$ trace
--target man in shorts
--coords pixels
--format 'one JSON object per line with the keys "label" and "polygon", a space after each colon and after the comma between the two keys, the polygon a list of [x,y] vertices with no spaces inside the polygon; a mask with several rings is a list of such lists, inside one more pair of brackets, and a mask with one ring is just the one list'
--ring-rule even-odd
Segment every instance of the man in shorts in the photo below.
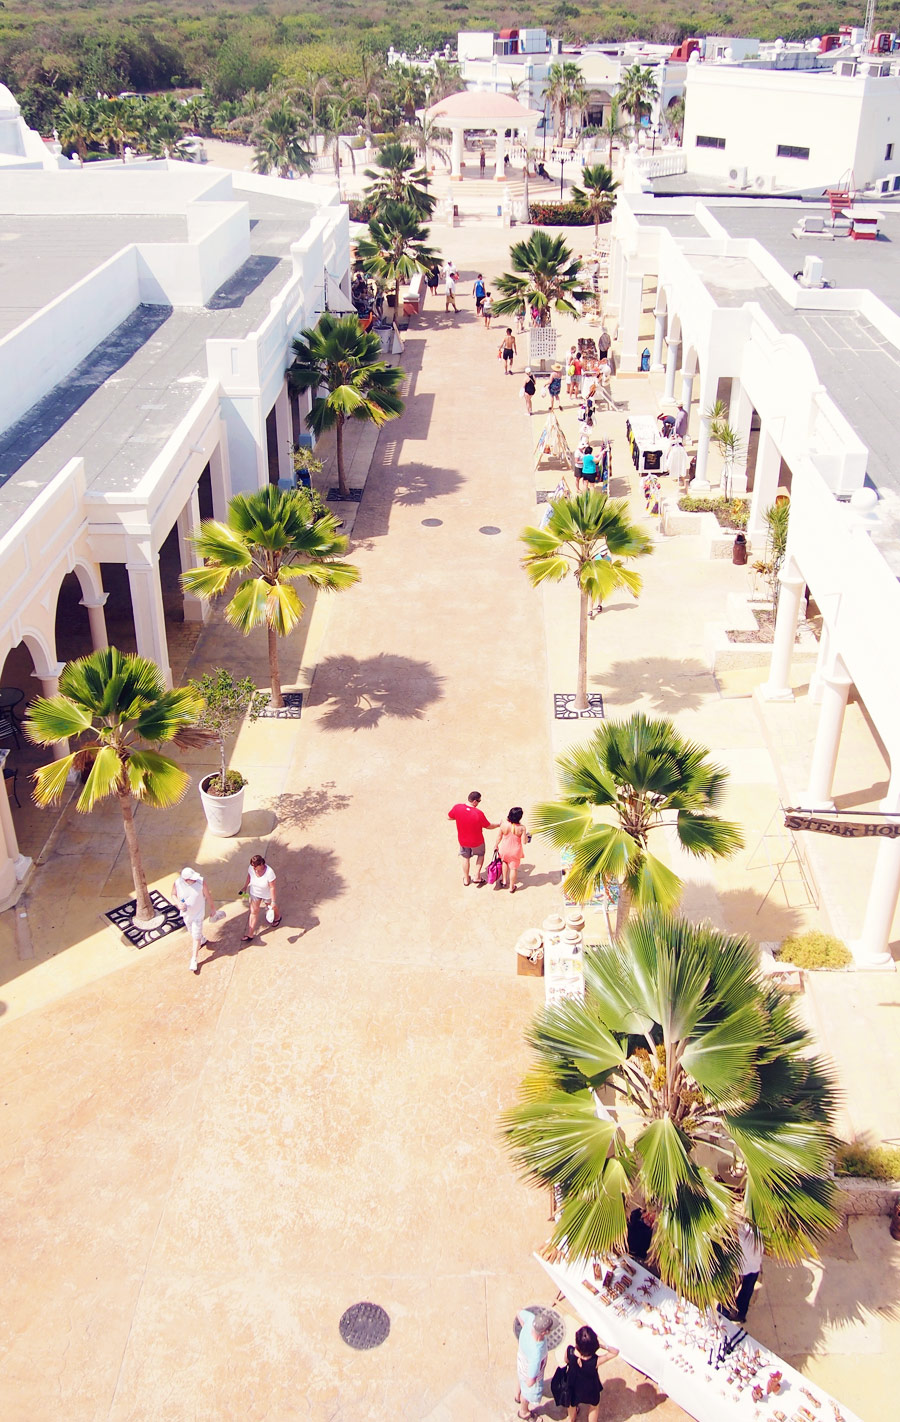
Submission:
{"label": "man in shorts", "polygon": [[[466,804],[456,803],[447,816],[456,823],[459,845],[459,854],[463,861],[463,882],[465,886],[473,882],[480,886],[484,881],[481,874],[485,853],[484,830],[499,828],[498,824],[492,824],[480,809],[481,793],[473,790],[468,796]],[[475,876],[473,880],[470,876],[471,862],[475,860]]]}
{"label": "man in shorts", "polygon": [[214,902],[202,876],[190,866],[186,866],[173,883],[172,892],[191,940],[191,950],[190,971],[199,973],[197,955],[199,948],[208,945],[204,933],[204,920],[207,910],[211,914],[215,912]]}

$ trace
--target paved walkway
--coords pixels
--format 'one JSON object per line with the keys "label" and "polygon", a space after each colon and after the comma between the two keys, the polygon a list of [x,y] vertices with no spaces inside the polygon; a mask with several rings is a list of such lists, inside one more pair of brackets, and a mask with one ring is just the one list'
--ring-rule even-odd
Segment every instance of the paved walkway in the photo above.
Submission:
{"label": "paved walkway", "polygon": [[[537,841],[521,896],[463,888],[445,808],[476,785],[492,818],[553,789],[552,758],[579,730],[550,718],[550,692],[572,689],[577,645],[572,588],[531,591],[518,565],[517,532],[536,515],[535,491],[556,481],[531,469],[540,416],[529,419],[495,355],[500,333],[482,330],[464,294],[458,317],[431,306],[407,337],[408,413],[383,432],[352,536],[364,581],[345,595],[320,601],[291,664],[311,691],[300,723],[260,723],[241,732],[234,761],[252,778],[241,839],[211,841],[192,794],[172,815],[142,814],[140,829],[151,879],[165,889],[181,862],[199,862],[228,914],[198,980],[188,974],[186,946],[176,937],[136,957],[97,926],[97,913],[129,893],[115,814],[68,820],[30,895],[34,962],[6,950],[0,1066],[4,1082],[5,1277],[0,1392],[13,1419],[366,1418],[410,1422],[509,1417],[514,1308],[548,1297],[530,1250],[547,1234],[546,1201],[516,1180],[496,1139],[496,1112],[511,1100],[526,1061],[521,1033],[541,995],[539,983],[514,977],[513,940],[560,900],[553,860]],[[778,803],[778,774],[765,747],[749,678],[714,679],[705,661],[704,622],[742,586],[743,570],[701,560],[697,538],[659,541],[639,601],[615,598],[591,627],[592,684],[616,716],[638,706],[673,716],[731,769],[728,812],[746,825],[748,852],[711,872],[673,858],[686,879],[685,908],[766,940],[819,917],[772,894],[758,913],[772,870],[752,853]],[[868,1418],[884,1415],[900,1331],[892,1315],[900,1284],[884,1221],[860,1221],[832,1242],[823,1268],[767,1269],[752,1328]],[[855,1020],[840,1020],[822,995],[829,1048],[845,1058],[854,1107],[887,1136],[888,1092],[868,1090],[860,1044],[888,1042],[889,993],[854,974]],[[244,951],[233,896],[256,847],[264,846],[282,879],[285,923]],[[511,234],[482,223],[432,235],[467,275],[501,271]],[[679,1411],[626,1368],[610,1369],[603,1416],[675,1418]],[[393,1318],[390,1342],[371,1353],[352,1353],[337,1338],[340,1313],[361,1298],[381,1303]],[[194,665],[235,657],[258,673],[260,647],[231,642],[217,625],[202,632]],[[615,438],[614,493],[637,497],[620,414],[604,422]],[[616,393],[636,410],[655,406],[648,380],[620,378]]]}

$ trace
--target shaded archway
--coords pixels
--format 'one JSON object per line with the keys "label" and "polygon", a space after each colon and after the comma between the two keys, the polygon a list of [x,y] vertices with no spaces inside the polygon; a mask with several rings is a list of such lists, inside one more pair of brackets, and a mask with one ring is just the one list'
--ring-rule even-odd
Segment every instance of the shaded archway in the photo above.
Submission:
{"label": "shaded archway", "polygon": [[93,643],[89,613],[84,603],[84,593],[78,573],[72,572],[65,575],[61,583],[57,597],[55,624],[56,643],[59,660],[64,663],[87,654],[93,650]]}
{"label": "shaded archway", "polygon": [[40,634],[32,631],[25,634],[20,642],[9,650],[0,668],[0,690],[3,702],[12,702],[15,693],[21,693],[19,701],[5,707],[12,719],[12,730],[1,726],[0,749],[8,752],[5,758],[3,793],[7,794],[19,853],[33,858],[41,851],[60,812],[58,807],[39,809],[33,800],[31,778],[36,768],[56,758],[53,748],[39,748],[29,741],[22,724],[29,704],[35,697],[56,691],[55,683],[47,676],[56,666],[51,659],[52,649]]}

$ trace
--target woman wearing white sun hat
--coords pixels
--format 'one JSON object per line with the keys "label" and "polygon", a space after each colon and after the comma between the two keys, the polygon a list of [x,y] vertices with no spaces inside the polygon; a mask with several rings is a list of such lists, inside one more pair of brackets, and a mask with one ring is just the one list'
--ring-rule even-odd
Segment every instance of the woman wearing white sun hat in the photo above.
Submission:
{"label": "woman wearing white sun hat", "polygon": [[207,941],[204,936],[204,919],[208,908],[211,915],[215,910],[214,902],[202,876],[190,866],[185,866],[173,884],[173,896],[181,912],[182,918],[191,938],[191,951],[190,970],[198,974],[197,952],[199,948],[206,945]]}

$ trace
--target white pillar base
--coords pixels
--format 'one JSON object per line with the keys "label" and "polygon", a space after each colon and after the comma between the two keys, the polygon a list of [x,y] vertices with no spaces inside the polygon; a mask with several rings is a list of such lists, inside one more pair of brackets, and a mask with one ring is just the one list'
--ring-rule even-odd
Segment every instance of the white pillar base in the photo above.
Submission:
{"label": "white pillar base", "polygon": [[766,683],[759,686],[759,693],[766,702],[793,702],[795,698],[792,689],[788,688],[775,686]]}
{"label": "white pillar base", "polygon": [[853,966],[855,970],[895,972],[897,967],[896,962],[888,951],[874,955],[868,954],[863,944],[859,939],[847,944],[853,956]]}
{"label": "white pillar base", "polygon": [[815,814],[826,814],[835,812],[835,806],[833,800],[824,800],[815,796],[809,789],[801,793],[797,800],[797,808]]}
{"label": "white pillar base", "polygon": [[664,363],[655,364],[651,363],[650,368],[650,373],[660,373],[664,372],[666,367]]}
{"label": "white pillar base", "polygon": [[22,883],[25,878],[32,867],[33,861],[31,857],[24,855],[20,853],[13,862],[15,876],[17,883]]}

